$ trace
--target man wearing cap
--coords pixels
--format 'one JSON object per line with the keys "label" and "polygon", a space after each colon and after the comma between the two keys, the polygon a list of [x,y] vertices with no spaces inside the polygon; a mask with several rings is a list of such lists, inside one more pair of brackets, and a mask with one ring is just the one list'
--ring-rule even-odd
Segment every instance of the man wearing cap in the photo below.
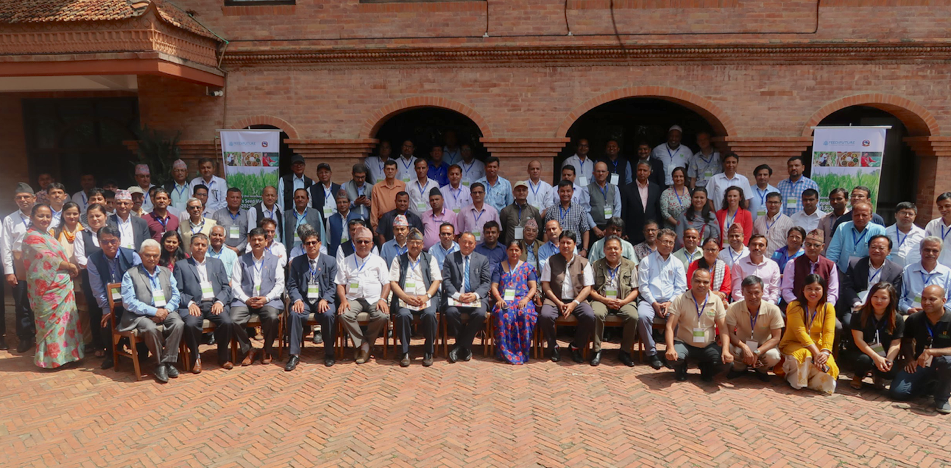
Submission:
{"label": "man wearing cap", "polygon": [[373,184],[368,181],[369,168],[362,163],[353,164],[352,171],[352,179],[344,184],[343,187],[351,204],[351,210],[355,212],[363,219],[370,219],[370,215]]}
{"label": "man wearing cap", "polygon": [[[341,316],[344,327],[350,335],[357,350],[355,360],[356,364],[363,364],[369,359],[371,348],[380,334],[385,328],[390,310],[386,300],[390,292],[389,269],[382,258],[371,253],[372,243],[372,234],[369,229],[361,227],[355,230],[353,237],[356,250],[342,261],[338,262],[335,282],[340,303],[337,313]],[[367,313],[368,325],[364,333],[357,319],[362,311]]]}
{"label": "man wearing cap", "polygon": [[116,192],[116,213],[108,217],[108,224],[119,230],[120,236],[120,246],[129,249],[137,251],[143,242],[151,237],[150,231],[146,220],[132,214],[133,202],[131,194],[128,191],[120,190]]}
{"label": "man wearing cap", "polygon": [[[33,316],[28,300],[26,282],[18,280],[15,273],[14,263],[13,245],[17,238],[24,235],[30,224],[30,215],[36,200],[34,192],[30,185],[20,182],[14,190],[14,200],[18,207],[17,211],[5,217],[3,221],[3,230],[0,239],[0,250],[6,280],[13,290],[15,305],[15,328],[20,344],[17,349],[21,353],[26,351],[32,347],[35,339],[35,328]],[[0,301],[0,349],[7,350],[8,346],[5,341],[6,324],[5,317],[5,305]]]}
{"label": "man wearing cap", "polygon": [[523,231],[526,222],[530,219],[536,220],[536,223],[541,223],[542,219],[540,211],[535,207],[528,203],[529,185],[526,181],[519,181],[514,184],[513,190],[514,202],[501,210],[499,215],[501,223],[503,244],[507,245],[514,240],[519,240],[523,239]]}
{"label": "man wearing cap", "polygon": [[282,211],[286,211],[290,207],[294,206],[293,198],[295,190],[303,188],[308,191],[316,182],[304,175],[305,163],[303,156],[296,153],[291,156],[291,165],[292,173],[282,176],[279,181],[278,190],[278,205]]}
{"label": "man wearing cap", "polygon": [[391,261],[389,273],[390,287],[394,294],[391,308],[396,311],[395,316],[396,323],[395,332],[400,335],[401,353],[400,367],[410,366],[409,348],[412,332],[412,324],[414,316],[418,316],[420,324],[419,329],[425,339],[423,365],[427,367],[432,365],[437,326],[436,309],[440,302],[439,290],[442,279],[441,271],[435,258],[422,250],[424,241],[422,232],[417,229],[413,229],[409,232],[406,250]]}
{"label": "man wearing cap", "polygon": [[431,209],[422,214],[422,218],[424,229],[424,249],[428,251],[435,245],[440,244],[441,225],[448,223],[454,226],[456,222],[456,215],[451,211],[445,209],[443,196],[440,190],[434,187],[429,192],[429,203]]}
{"label": "man wearing cap", "polygon": [[393,259],[407,252],[408,248],[407,243],[407,237],[410,230],[410,226],[406,216],[402,215],[397,215],[394,219],[392,226],[393,238],[385,242],[380,249],[381,255],[388,265],[392,263]]}
{"label": "man wearing cap", "polygon": [[247,245],[248,237],[248,218],[247,211],[241,208],[242,197],[242,193],[240,189],[236,187],[228,188],[226,199],[227,206],[215,212],[212,216],[217,225],[224,227],[226,231],[226,247],[234,251],[239,256],[243,254]]}
{"label": "man wearing cap", "polygon": [[81,190],[72,195],[71,200],[78,204],[82,213],[85,213],[89,203],[89,190],[90,190],[96,187],[96,179],[94,175],[90,173],[85,174],[81,174],[80,181]]}
{"label": "man wearing cap", "polygon": [[187,165],[183,160],[178,159],[173,162],[171,172],[172,179],[163,186],[170,196],[170,206],[180,211],[185,211],[187,202],[191,195],[192,191],[187,179]]}
{"label": "man wearing cap", "polygon": [[141,217],[145,212],[142,207],[145,198],[145,194],[141,188],[137,186],[131,186],[128,188],[128,192],[132,198],[132,207],[130,210],[131,214],[136,217]]}
{"label": "man wearing cap", "polygon": [[193,195],[198,185],[205,185],[207,192],[207,200],[203,201],[206,210],[212,213],[227,206],[226,195],[228,188],[227,182],[223,179],[215,175],[215,161],[210,158],[202,158],[198,160],[198,165],[200,176],[192,180],[190,184]]}
{"label": "man wearing cap", "polygon": [[135,167],[134,177],[138,187],[142,190],[144,197],[142,204],[142,208],[143,212],[151,212],[154,203],[149,195],[149,189],[153,186],[151,183],[149,166],[145,164],[137,164]]}
{"label": "man wearing cap", "polygon": [[416,176],[412,183],[407,184],[407,189],[410,199],[410,203],[409,210],[421,217],[427,211],[431,209],[429,201],[429,197],[432,190],[439,190],[439,182],[428,178],[428,164],[426,160],[422,159],[417,159],[414,163]]}
{"label": "man wearing cap", "polygon": [[323,220],[327,219],[337,211],[336,204],[336,195],[341,189],[341,185],[331,182],[332,172],[330,165],[326,163],[319,163],[317,169],[318,183],[311,186],[309,190],[312,203],[312,207],[316,208],[321,214]]}
{"label": "man wearing cap", "polygon": [[665,185],[669,186],[673,185],[672,176],[673,169],[677,167],[687,168],[687,162],[692,158],[693,154],[690,149],[681,145],[682,129],[679,125],[673,125],[668,131],[666,142],[655,147],[652,151],[651,158],[661,161],[664,167]]}
{"label": "man wearing cap", "polygon": [[413,212],[409,210],[410,202],[410,198],[408,193],[401,191],[395,195],[395,209],[387,212],[379,219],[376,229],[378,241],[381,245],[387,241],[393,239],[394,234],[393,227],[396,217],[401,215],[405,217],[409,224],[409,227],[414,227],[421,230],[423,229],[423,224],[421,218]]}

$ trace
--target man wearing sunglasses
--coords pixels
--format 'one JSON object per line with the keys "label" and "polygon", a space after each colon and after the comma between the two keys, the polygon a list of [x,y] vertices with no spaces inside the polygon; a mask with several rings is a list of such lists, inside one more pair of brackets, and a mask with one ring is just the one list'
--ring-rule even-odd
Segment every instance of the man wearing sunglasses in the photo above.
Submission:
{"label": "man wearing sunglasses", "polygon": [[[343,323],[357,349],[355,359],[357,365],[367,362],[371,353],[371,346],[386,326],[389,309],[385,299],[390,293],[389,271],[384,260],[380,256],[372,254],[372,232],[363,226],[355,230],[353,237],[354,253],[345,257],[343,262],[339,262],[335,279],[338,297],[342,298],[337,313],[342,316]],[[359,323],[360,318],[368,319],[367,332],[363,332]]]}
{"label": "man wearing sunglasses", "polygon": [[321,240],[319,233],[313,230],[309,230],[300,236],[306,253],[292,260],[287,281],[287,286],[291,301],[291,309],[288,318],[290,341],[289,358],[284,371],[292,371],[298,366],[304,330],[310,314],[314,314],[324,334],[324,364],[328,367],[334,366],[334,343],[336,327],[336,309],[334,305],[336,288],[333,281],[337,274],[337,265],[334,258],[320,252]]}

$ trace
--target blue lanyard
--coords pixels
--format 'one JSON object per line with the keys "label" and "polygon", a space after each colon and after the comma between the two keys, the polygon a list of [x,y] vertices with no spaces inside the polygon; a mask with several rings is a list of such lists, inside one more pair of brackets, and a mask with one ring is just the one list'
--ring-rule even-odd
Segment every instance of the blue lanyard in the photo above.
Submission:
{"label": "blue lanyard", "polygon": [[[610,269],[609,267],[608,271],[610,275],[610,281],[613,283],[619,271],[620,263],[619,264],[616,268]],[[620,289],[620,285],[616,285],[619,289]]]}
{"label": "blue lanyard", "polygon": [[237,219],[240,214],[240,208],[239,211],[236,215],[229,212],[230,213],[228,213],[232,221],[232,222],[236,222]]}
{"label": "blue lanyard", "polygon": [[396,245],[397,253],[400,255],[407,253],[408,249],[408,245],[406,246],[401,247],[395,244],[393,245]]}
{"label": "blue lanyard", "polygon": [[[730,220],[726,222],[726,226],[727,230],[735,223],[735,219],[740,209],[738,206],[737,208]],[[728,213],[728,208],[727,210],[727,215]]]}
{"label": "blue lanyard", "polygon": [[614,171],[613,171],[616,175],[618,172],[618,165],[620,161],[620,158],[617,159],[613,161],[611,161],[614,167]]}
{"label": "blue lanyard", "polygon": [[356,255],[355,254],[353,258],[354,260],[354,264],[357,269],[358,272],[361,272],[362,270],[368,262],[369,257],[365,260],[364,261],[362,265],[358,264]]}
{"label": "blue lanyard", "polygon": [[760,205],[765,207],[765,200],[770,191],[766,190],[760,191],[760,190],[757,186],[756,190],[759,197],[761,201]]}
{"label": "blue lanyard", "polygon": [[166,219],[159,218],[154,213],[151,213],[151,215],[154,220],[162,225],[163,229],[163,233],[167,231],[166,227],[168,222],[168,217],[164,218]]}
{"label": "blue lanyard", "polygon": [[565,219],[567,215],[570,211],[570,204],[568,209],[564,209],[560,204],[559,207],[559,213],[561,220],[562,226],[566,225],[565,224]]}
{"label": "blue lanyard", "polygon": [[261,274],[263,267],[263,256],[259,267],[257,261],[252,258],[252,266],[255,272],[259,274]]}
{"label": "blue lanyard", "polygon": [[705,298],[702,308],[699,303],[693,295],[691,293],[691,297],[695,303],[695,305],[697,308],[698,321],[697,325],[699,326],[700,325],[699,321],[702,317],[703,311],[706,307],[707,303],[709,299],[709,292]]}
{"label": "blue lanyard", "polygon": [[[906,234],[904,238],[901,238],[901,231],[896,227],[896,237],[898,240],[898,248],[900,249],[907,238],[910,234]],[[951,230],[948,231],[951,232]]]}
{"label": "blue lanyard", "polygon": [[[144,267],[143,270],[149,278],[150,284],[153,288],[152,291],[155,291],[157,289],[162,289],[159,280],[159,276],[160,270],[156,266],[154,278]],[[164,296],[164,291],[163,294]]]}
{"label": "blue lanyard", "polygon": [[715,153],[716,152],[712,152],[709,159],[703,157],[703,155],[702,151],[698,154],[700,154],[700,159],[704,161],[705,163],[705,169],[708,168],[712,161]]}
{"label": "blue lanyard", "polygon": [[[191,228],[191,232],[193,235],[199,233],[203,228],[205,224],[205,220],[206,219],[202,218],[202,221],[197,230],[193,227]],[[163,227],[164,229],[164,224]]]}
{"label": "blue lanyard", "polygon": [[934,276],[938,274],[936,271],[936,273],[932,273],[926,276],[924,272],[919,270],[923,283],[923,286],[928,286],[930,281]]}
{"label": "blue lanyard", "polygon": [[531,180],[528,181],[528,182],[534,196],[537,198],[537,193],[540,188],[541,182],[540,180],[537,186],[533,186]]}
{"label": "blue lanyard", "polygon": [[[29,217],[24,217],[20,212],[21,221],[24,227],[24,228],[28,228],[31,222]],[[121,224],[121,218],[120,221],[120,226]]]}
{"label": "blue lanyard", "polygon": [[[873,274],[871,275],[870,276],[868,280],[868,285],[870,286],[874,284],[874,279],[880,275],[884,267],[884,262],[882,266]],[[869,263],[870,272],[871,270],[871,263]]]}
{"label": "blue lanyard", "polygon": [[751,335],[756,333],[755,332],[755,326],[758,320],[759,312],[758,310],[756,314],[751,314],[750,320],[751,326]]}
{"label": "blue lanyard", "polygon": [[815,313],[812,313],[808,308],[808,304],[806,307],[806,317],[808,320],[806,326],[807,333],[811,330],[813,322],[818,314],[818,306]]}
{"label": "blue lanyard", "polygon": [[469,171],[474,165],[475,160],[471,163],[470,163],[469,167],[466,167],[464,162],[461,162],[462,167],[464,171],[464,175],[467,175]]}
{"label": "blue lanyard", "polygon": [[[424,195],[423,191],[423,187],[418,181],[416,182],[420,193],[420,194],[421,199]],[[428,185],[428,180],[427,182],[427,187]]]}
{"label": "blue lanyard", "polygon": [[599,187],[599,189],[602,194],[605,203],[607,203],[607,198],[606,193],[607,189],[607,185],[606,183],[604,187]]}
{"label": "blue lanyard", "polygon": [[[477,224],[481,218],[484,213],[485,213],[485,209],[483,208],[480,212],[478,217],[475,217],[475,223],[473,224]],[[474,211],[474,208],[473,209]]]}
{"label": "blue lanyard", "polygon": [[674,188],[674,192],[677,198],[679,206],[682,208],[684,207],[684,204],[679,193],[677,192],[676,188]]}
{"label": "blue lanyard", "polygon": [[742,256],[743,252],[742,250],[737,256],[732,255],[734,251],[732,247],[728,247],[730,250],[729,254],[731,259],[731,264],[735,264],[736,261]]}
{"label": "blue lanyard", "polygon": [[405,170],[408,170],[410,164],[413,164],[414,162],[411,156],[410,161],[409,163],[405,163],[402,161],[406,158],[400,157],[400,162],[402,163]]}
{"label": "blue lanyard", "polygon": [[454,200],[457,204],[458,206],[458,197],[461,193],[461,188],[456,189],[456,193],[453,193],[453,190],[451,186],[450,187],[449,191],[453,196]]}
{"label": "blue lanyard", "polygon": [[940,226],[942,235],[942,240],[943,240],[948,236],[946,235],[951,234],[951,228],[950,226],[946,232],[944,228],[943,221]]}
{"label": "blue lanyard", "polygon": [[669,158],[671,165],[673,162],[673,153],[671,153],[669,146],[665,145],[665,148],[668,153]]}
{"label": "blue lanyard", "polygon": [[853,226],[853,230],[852,235],[854,244],[853,246],[853,250],[857,247],[858,243],[863,240],[868,231],[867,228],[863,231],[861,236],[859,236],[856,240],[856,236],[857,232]]}
{"label": "blue lanyard", "polygon": [[315,284],[317,281],[317,273],[318,269],[315,261],[315,264],[313,268],[309,267],[309,271],[311,279]]}
{"label": "blue lanyard", "polygon": [[414,271],[418,266],[420,262],[422,259],[422,255],[420,254],[415,262],[416,263],[410,262],[409,263],[409,267],[407,271],[408,272]]}
{"label": "blue lanyard", "polygon": [[[185,196],[187,191],[188,187],[189,186],[179,186],[177,183],[174,190],[179,197]],[[84,199],[84,204],[85,202],[85,194],[83,195]],[[181,189],[178,188],[181,187]]]}
{"label": "blue lanyard", "polygon": [[300,226],[301,222],[306,219],[306,215],[307,215],[309,209],[305,207],[304,214],[299,214],[295,209],[294,213],[296,221],[296,226]]}
{"label": "blue lanyard", "polygon": [[772,223],[770,223],[767,216],[764,222],[766,226],[767,235],[768,234],[771,228],[778,220],[779,214],[777,214],[777,215]]}

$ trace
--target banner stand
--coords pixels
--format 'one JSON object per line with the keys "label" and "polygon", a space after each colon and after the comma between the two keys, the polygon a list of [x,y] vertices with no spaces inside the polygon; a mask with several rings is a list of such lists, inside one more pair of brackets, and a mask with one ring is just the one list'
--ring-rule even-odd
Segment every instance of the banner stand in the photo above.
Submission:
{"label": "banner stand", "polygon": [[264,187],[269,186],[277,187],[279,178],[279,164],[280,130],[244,130],[219,129],[222,155],[222,162],[228,187],[238,187],[242,193],[242,208],[246,209],[260,202]]}
{"label": "banner stand", "polygon": [[874,214],[878,200],[880,176],[884,154],[886,132],[891,126],[850,126],[848,127],[814,127],[813,155],[811,177],[819,187],[820,210],[830,213],[831,209],[828,200],[828,195],[834,188],[843,188],[850,191],[857,186],[867,186],[871,192],[870,200]]}

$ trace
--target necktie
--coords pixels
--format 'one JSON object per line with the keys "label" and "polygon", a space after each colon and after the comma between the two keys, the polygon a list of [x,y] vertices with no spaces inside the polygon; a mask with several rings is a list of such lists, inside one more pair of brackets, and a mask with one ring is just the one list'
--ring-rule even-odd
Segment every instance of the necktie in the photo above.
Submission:
{"label": "necktie", "polygon": [[[310,263],[310,271],[312,272],[316,271],[316,260],[310,260],[309,265]],[[311,274],[309,279],[311,282],[315,282],[315,279],[313,274]]]}
{"label": "necktie", "polygon": [[469,264],[469,256],[466,256],[464,263],[464,277],[463,292],[469,292],[470,288],[470,284],[469,275],[470,271]]}

